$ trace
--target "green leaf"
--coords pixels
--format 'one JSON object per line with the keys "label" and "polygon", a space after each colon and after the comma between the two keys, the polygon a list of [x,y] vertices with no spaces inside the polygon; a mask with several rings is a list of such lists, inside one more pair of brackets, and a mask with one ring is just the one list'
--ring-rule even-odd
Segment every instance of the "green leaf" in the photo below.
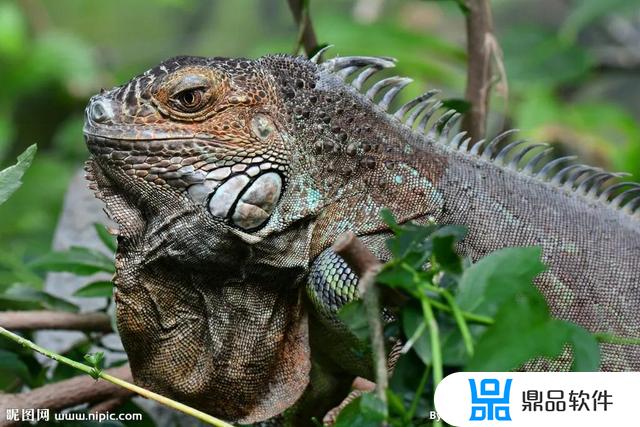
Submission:
{"label": "green leaf", "polygon": [[401,229],[395,218],[393,214],[389,209],[385,208],[380,211],[380,215],[383,220],[383,222],[389,226],[392,231],[396,232],[396,233],[400,231]]}
{"label": "green leaf", "polygon": [[359,299],[350,302],[341,307],[338,313],[338,317],[347,325],[350,330],[359,340],[368,342],[370,336],[366,312],[363,302]]}
{"label": "green leaf", "polygon": [[504,302],[495,317],[495,322],[480,338],[477,343],[474,355],[467,365],[466,370],[471,371],[508,371],[516,368],[531,359],[538,356],[555,357],[561,353],[569,335],[566,328],[558,327],[559,320],[550,319],[546,302],[538,291],[520,293],[512,299]]}
{"label": "green leaf", "polygon": [[383,421],[387,419],[387,409],[382,401],[374,393],[365,393],[355,399],[342,410],[338,416],[334,425],[336,427],[379,427]]}
{"label": "green leaf", "polygon": [[89,284],[77,290],[73,293],[73,296],[80,297],[102,297],[111,298],[113,295],[113,283],[110,281],[97,281]]}
{"label": "green leaf", "polygon": [[32,268],[49,271],[61,271],[73,273],[79,275],[90,275],[99,272],[103,272],[114,273],[115,271],[113,259],[98,251],[86,248],[77,247],[73,247],[65,251],[55,252],[50,253],[39,258],[30,264]]}
{"label": "green leaf", "polygon": [[27,366],[15,353],[5,350],[0,349],[0,371],[4,372],[8,374],[16,375],[20,378],[27,382],[31,381],[31,375]]}
{"label": "green leaf", "polygon": [[481,259],[465,271],[462,276],[459,285],[456,300],[461,310],[483,315],[493,316],[502,302],[512,297],[519,292],[535,289],[531,285],[534,278],[546,268],[540,260],[542,250],[537,247],[517,247],[498,250]]}
{"label": "green leaf", "polygon": [[433,254],[436,261],[444,271],[454,274],[458,274],[462,272],[462,259],[455,250],[455,243],[463,239],[466,234],[466,228],[459,226],[445,226],[434,232],[431,237],[433,248]]}
{"label": "green leaf", "polygon": [[401,314],[403,331],[407,340],[412,342],[411,346],[424,364],[427,365],[431,364],[431,348],[428,329],[427,331],[424,317],[421,309],[420,309],[410,304],[402,308]]}
{"label": "green leaf", "polygon": [[0,295],[0,309],[14,309],[21,310],[38,309],[57,310],[71,312],[77,312],[79,307],[65,300],[52,295],[21,284],[14,284],[8,289]]}
{"label": "green leaf", "polygon": [[117,249],[117,242],[115,237],[108,232],[106,227],[102,224],[95,223],[94,226],[98,236],[102,242],[111,252],[115,252]]}
{"label": "green leaf", "polygon": [[562,323],[569,333],[569,339],[572,346],[574,358],[572,368],[573,371],[577,371],[592,372],[600,370],[600,348],[595,336],[580,326],[570,322],[564,321],[557,321]]}
{"label": "green leaf", "polygon": [[33,144],[26,149],[23,153],[19,155],[16,164],[0,171],[0,204],[4,203],[22,184],[21,179],[27,169],[29,168],[37,150],[37,146]]}
{"label": "green leaf", "polygon": [[90,375],[95,379],[99,379],[101,373],[103,368],[104,362],[104,352],[97,352],[95,353],[89,353],[84,355],[85,361],[91,365],[93,369]]}
{"label": "green leaf", "polygon": [[403,416],[407,413],[401,397],[388,388],[386,392],[389,408],[390,413],[392,413],[396,415]]}

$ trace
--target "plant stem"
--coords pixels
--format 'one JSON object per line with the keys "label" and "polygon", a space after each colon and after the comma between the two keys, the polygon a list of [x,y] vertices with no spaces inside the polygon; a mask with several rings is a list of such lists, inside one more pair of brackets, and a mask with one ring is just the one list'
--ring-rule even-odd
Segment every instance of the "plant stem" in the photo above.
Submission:
{"label": "plant stem", "polygon": [[598,342],[605,343],[627,345],[640,345],[640,338],[626,337],[622,337],[614,335],[607,333],[593,333],[594,337],[596,338]]}
{"label": "plant stem", "polygon": [[[422,310],[428,324],[430,335],[433,371],[433,389],[435,389],[443,377],[443,365],[440,342],[439,331],[438,325],[435,318],[429,299],[424,296],[421,300]],[[440,421],[434,421],[434,427],[439,427],[442,425]]]}
{"label": "plant stem", "polygon": [[452,311],[453,315],[460,330],[467,353],[471,356],[474,354],[473,341],[467,324],[464,318],[463,313],[453,297],[446,289],[442,289],[441,294],[444,297]]}
{"label": "plant stem", "polygon": [[0,335],[12,340],[23,346],[39,353],[54,360],[72,367],[92,376],[96,376],[102,379],[125,388],[142,396],[156,401],[160,403],[194,417],[206,423],[219,427],[233,427],[232,425],[200,411],[183,404],[130,383],[105,373],[101,371],[97,373],[95,368],[75,361],[46,349],[18,335],[0,327]]}
{"label": "plant stem", "polygon": [[417,409],[417,405],[418,405],[422,394],[426,385],[429,376],[429,372],[431,367],[427,365],[424,371],[417,389],[408,411],[406,414],[405,422],[410,422],[414,415]]}
{"label": "plant stem", "polygon": [[[460,311],[463,318],[468,321],[489,326],[494,324],[493,318],[464,311]],[[438,310],[450,313],[453,313],[453,309],[448,305],[430,298],[430,302],[433,307],[438,309]],[[444,289],[429,285],[424,285],[425,289],[439,294],[443,296]]]}
{"label": "plant stem", "polygon": [[375,279],[380,268],[374,268],[366,271],[360,279],[360,285],[364,292],[362,296],[366,312],[369,328],[371,335],[371,345],[373,354],[376,382],[376,393],[379,399],[386,405],[387,401],[386,390],[388,386],[387,367],[383,328],[380,316],[379,292],[378,288],[375,284]]}

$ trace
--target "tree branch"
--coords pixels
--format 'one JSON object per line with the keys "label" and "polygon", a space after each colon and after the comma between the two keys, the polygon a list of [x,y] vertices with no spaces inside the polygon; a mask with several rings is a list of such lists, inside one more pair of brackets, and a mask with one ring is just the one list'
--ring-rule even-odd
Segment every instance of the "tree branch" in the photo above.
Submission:
{"label": "tree branch", "polygon": [[[27,392],[14,394],[0,394],[0,414],[5,414],[7,409],[24,409],[35,408],[60,410],[86,403],[102,402],[116,398],[124,398],[135,394],[130,391],[111,383],[104,381],[98,381],[86,375],[82,375],[70,379],[46,385]],[[129,365],[121,367],[108,369],[105,372],[128,381],[132,381]],[[12,425],[4,416],[0,416],[0,426]]]}
{"label": "tree branch", "polygon": [[486,129],[486,119],[489,101],[489,91],[491,84],[491,69],[492,51],[494,47],[493,39],[493,22],[489,0],[468,0],[466,4],[469,10],[466,17],[467,45],[468,57],[466,99],[471,105],[470,110],[466,113],[462,123],[462,129],[466,131],[472,142],[477,142],[485,137]]}
{"label": "tree branch", "polygon": [[375,373],[376,385],[376,394],[381,401],[386,403],[386,389],[388,385],[388,371],[384,341],[383,327],[380,314],[380,301],[378,287],[374,285],[376,277],[381,268],[381,264],[369,249],[350,231],[339,236],[333,246],[333,250],[344,259],[359,277],[359,293],[364,302],[371,338],[371,342]]}
{"label": "tree branch", "polygon": [[108,314],[98,312],[90,313],[72,313],[56,311],[42,311],[10,311],[0,312],[0,326],[12,330],[40,330],[44,329],[63,330],[73,330],[103,332],[107,333],[112,332],[112,328]]}
{"label": "tree branch", "polygon": [[287,0],[296,23],[299,29],[299,32],[296,47],[296,53],[302,45],[307,56],[312,56],[310,55],[316,51],[318,45],[312,22],[311,21],[308,8],[308,0]]}

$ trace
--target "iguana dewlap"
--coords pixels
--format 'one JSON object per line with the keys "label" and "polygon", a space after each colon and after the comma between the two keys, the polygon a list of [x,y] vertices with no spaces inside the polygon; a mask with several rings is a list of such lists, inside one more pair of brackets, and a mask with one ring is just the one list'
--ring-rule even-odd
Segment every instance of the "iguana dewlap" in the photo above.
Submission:
{"label": "iguana dewlap", "polygon": [[[341,232],[354,230],[381,260],[389,257],[383,243],[389,232],[378,214],[386,206],[400,219],[466,225],[470,232],[458,250],[475,260],[501,247],[540,245],[550,269],[536,281],[557,317],[572,320],[594,331],[640,338],[640,197],[640,185],[617,182],[616,176],[594,168],[571,164],[567,158],[551,160],[547,149],[517,141],[509,144],[510,132],[486,143],[470,144],[463,134],[450,131],[459,114],[443,110],[433,91],[391,110],[395,96],[411,80],[397,77],[376,80],[375,73],[394,64],[389,58],[341,57],[320,64],[298,57],[278,55],[255,59],[180,57],[168,60],[123,85],[93,96],[87,109],[84,133],[91,155],[87,175],[120,227],[115,298],[119,330],[137,383],[225,419],[248,422],[269,418],[298,403],[300,417],[318,416],[341,400],[354,375],[371,377],[370,361],[350,349],[359,343],[336,318],[336,309],[355,296],[356,276],[329,247]],[[602,370],[640,370],[640,346],[603,345]],[[565,368],[561,360],[547,368]]]}

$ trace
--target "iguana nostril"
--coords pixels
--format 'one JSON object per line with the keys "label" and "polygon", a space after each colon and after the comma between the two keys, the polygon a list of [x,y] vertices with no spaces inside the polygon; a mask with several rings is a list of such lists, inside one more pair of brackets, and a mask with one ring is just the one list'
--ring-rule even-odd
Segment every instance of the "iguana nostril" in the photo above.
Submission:
{"label": "iguana nostril", "polygon": [[101,123],[106,121],[111,117],[110,110],[105,105],[103,101],[94,101],[91,106],[89,111],[90,117],[93,121]]}

